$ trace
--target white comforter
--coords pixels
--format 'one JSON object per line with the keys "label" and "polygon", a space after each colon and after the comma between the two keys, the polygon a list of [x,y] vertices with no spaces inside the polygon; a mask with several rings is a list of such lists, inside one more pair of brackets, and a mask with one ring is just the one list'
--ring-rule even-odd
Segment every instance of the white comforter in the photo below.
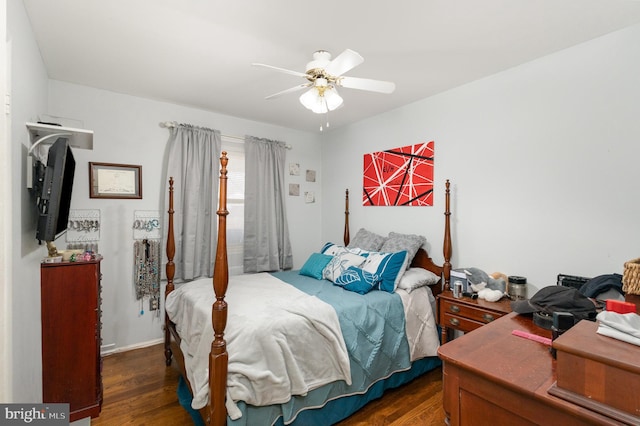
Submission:
{"label": "white comforter", "polygon": [[435,313],[435,299],[430,288],[426,286],[415,289],[411,292],[401,289],[396,289],[396,293],[400,295],[403,304],[405,315],[405,328],[410,350],[410,358],[412,362],[419,359],[430,356],[436,356],[440,343],[436,324]]}
{"label": "white comforter", "polygon": [[[351,384],[350,366],[346,347],[335,310],[328,304],[293,287],[267,273],[231,276],[226,297],[229,307],[225,338],[229,355],[227,409],[231,417],[240,412],[234,402],[242,400],[254,405],[264,405],[287,402],[293,395],[305,395],[308,391],[339,379]],[[214,299],[211,279],[203,279],[180,286],[170,294],[166,301],[166,310],[182,339],[181,348],[185,357],[186,371],[194,393],[192,408],[203,408],[208,402],[208,361],[213,333],[211,322],[211,309]],[[191,293],[189,297],[181,297],[187,290]],[[291,330],[299,331],[292,335]]]}

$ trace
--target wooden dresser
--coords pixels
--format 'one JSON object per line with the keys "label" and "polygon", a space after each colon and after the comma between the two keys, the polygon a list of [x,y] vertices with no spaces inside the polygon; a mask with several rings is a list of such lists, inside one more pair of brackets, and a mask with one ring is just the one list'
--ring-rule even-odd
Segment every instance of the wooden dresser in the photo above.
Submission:
{"label": "wooden dresser", "polygon": [[[443,402],[445,413],[451,426],[468,425],[567,425],[610,425],[633,424],[619,418],[604,415],[548,393],[556,381],[557,362],[552,356],[547,345],[538,342],[513,335],[513,329],[551,338],[550,332],[534,325],[529,317],[511,313],[440,347],[438,353],[443,362]],[[626,383],[622,382],[617,385],[624,389]]]}
{"label": "wooden dresser", "polygon": [[70,422],[87,417],[97,417],[101,411],[102,399],[100,317],[100,260],[92,261],[41,264],[41,301],[43,402],[70,404]]}

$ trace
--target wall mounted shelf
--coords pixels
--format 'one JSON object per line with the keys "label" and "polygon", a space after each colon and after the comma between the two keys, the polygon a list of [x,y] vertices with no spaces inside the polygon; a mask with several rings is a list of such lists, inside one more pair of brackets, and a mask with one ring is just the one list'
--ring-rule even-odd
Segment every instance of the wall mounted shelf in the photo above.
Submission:
{"label": "wall mounted shelf", "polygon": [[93,131],[89,130],[66,127],[47,124],[27,122],[26,125],[30,135],[31,142],[31,146],[28,153],[31,154],[35,147],[43,143],[47,143],[52,144],[59,137],[68,137],[70,146],[75,148],[93,150]]}
{"label": "wall mounted shelf", "polygon": [[46,155],[43,160],[38,150],[34,151],[38,146],[43,145],[52,144],[56,141],[58,137],[66,137],[69,141],[70,146],[75,148],[93,150],[93,136],[94,132],[91,130],[82,129],[39,123],[27,122],[26,125],[30,137],[31,145],[28,151],[27,162],[27,177],[26,175],[27,188],[33,188],[33,177],[32,173],[34,157],[46,163]]}

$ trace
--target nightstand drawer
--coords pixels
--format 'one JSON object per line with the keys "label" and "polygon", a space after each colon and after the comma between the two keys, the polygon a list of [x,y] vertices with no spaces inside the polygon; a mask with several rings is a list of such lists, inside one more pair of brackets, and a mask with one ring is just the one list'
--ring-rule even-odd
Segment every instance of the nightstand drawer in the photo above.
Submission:
{"label": "nightstand drawer", "polygon": [[440,320],[440,324],[445,327],[458,330],[464,332],[469,332],[474,330],[484,325],[485,323],[477,321],[467,318],[444,312],[441,316]]}
{"label": "nightstand drawer", "polygon": [[485,324],[490,322],[506,314],[505,313],[484,309],[478,306],[469,306],[469,305],[448,300],[443,300],[441,307],[443,308],[441,314],[446,315],[448,314],[476,321]]}

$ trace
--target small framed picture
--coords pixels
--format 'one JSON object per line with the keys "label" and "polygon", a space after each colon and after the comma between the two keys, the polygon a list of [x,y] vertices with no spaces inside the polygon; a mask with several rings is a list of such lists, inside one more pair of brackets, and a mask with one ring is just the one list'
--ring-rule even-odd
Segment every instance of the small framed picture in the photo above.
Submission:
{"label": "small framed picture", "polygon": [[142,166],[137,165],[89,162],[89,178],[90,198],[125,199],[142,199]]}
{"label": "small framed picture", "polygon": [[308,191],[304,193],[305,197],[305,203],[315,203],[315,192],[313,191]]}
{"label": "small framed picture", "polygon": [[314,170],[306,170],[306,181],[309,182],[315,182],[316,180],[316,171]]}

